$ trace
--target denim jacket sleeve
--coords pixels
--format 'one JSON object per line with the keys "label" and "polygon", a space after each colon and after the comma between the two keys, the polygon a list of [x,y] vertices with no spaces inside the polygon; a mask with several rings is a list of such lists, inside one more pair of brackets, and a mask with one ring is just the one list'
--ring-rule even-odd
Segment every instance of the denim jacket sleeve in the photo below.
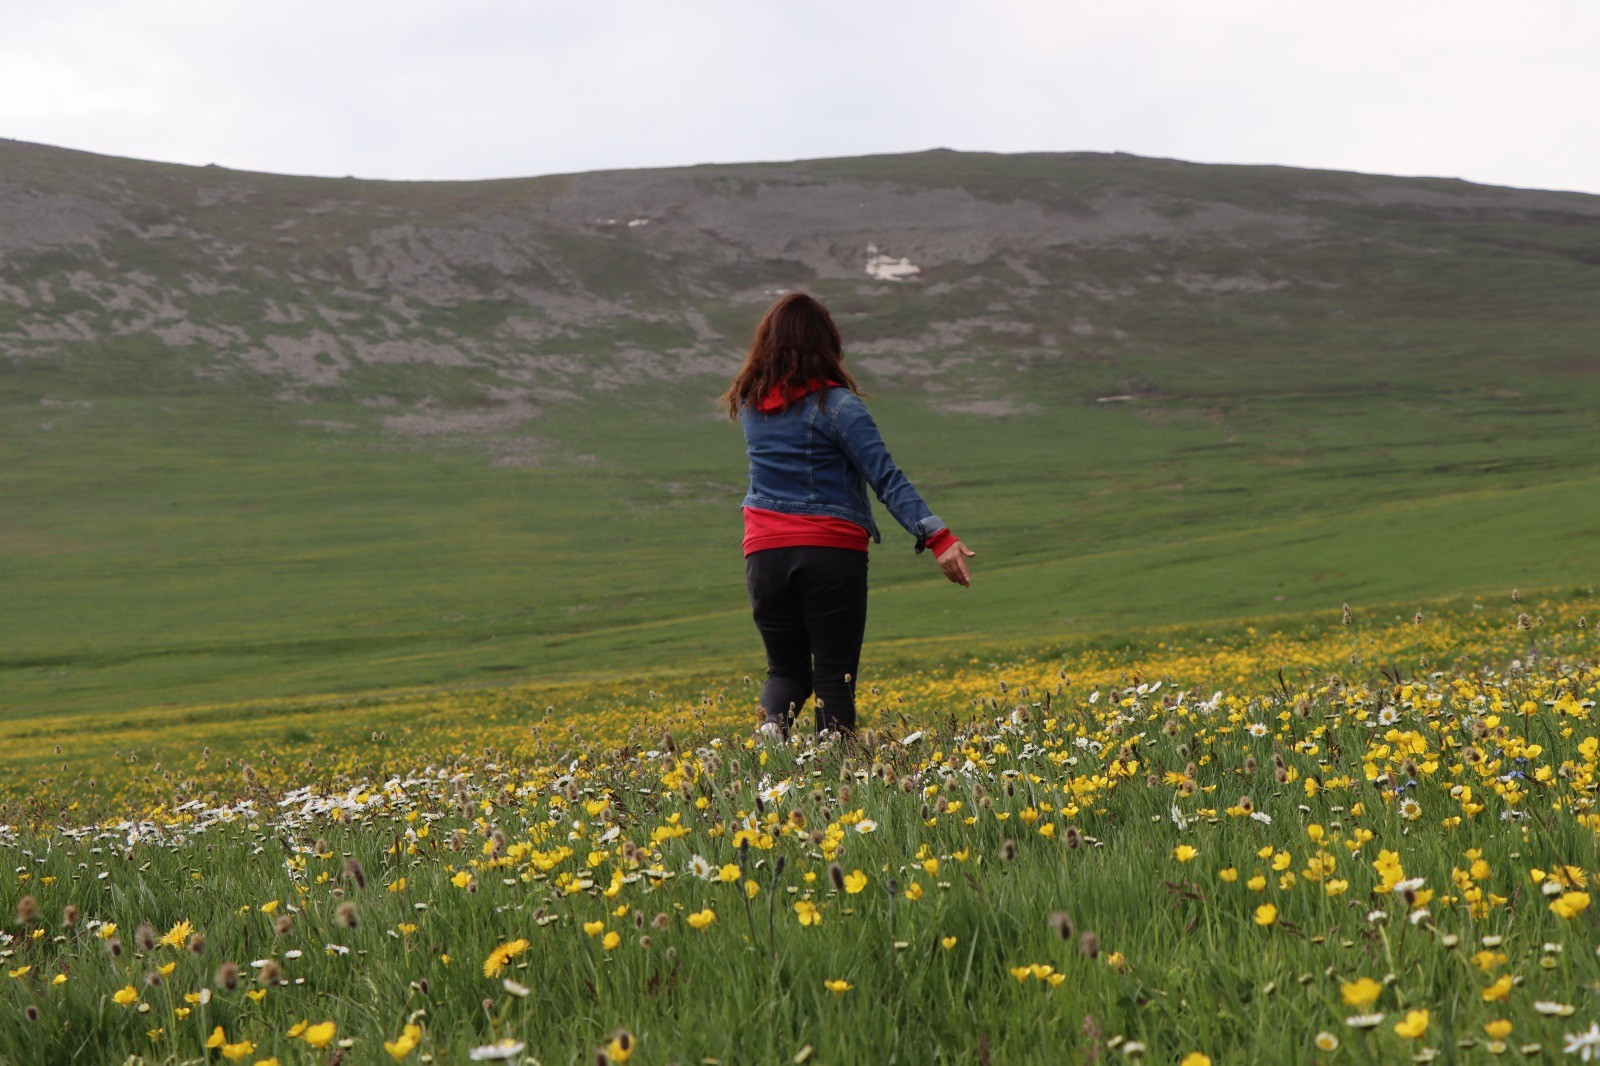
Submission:
{"label": "denim jacket sleeve", "polygon": [[893,460],[870,413],[857,395],[847,392],[833,412],[832,422],[840,447],[894,519],[916,538],[915,551],[920,554],[925,548],[927,538],[946,526],[929,508]]}

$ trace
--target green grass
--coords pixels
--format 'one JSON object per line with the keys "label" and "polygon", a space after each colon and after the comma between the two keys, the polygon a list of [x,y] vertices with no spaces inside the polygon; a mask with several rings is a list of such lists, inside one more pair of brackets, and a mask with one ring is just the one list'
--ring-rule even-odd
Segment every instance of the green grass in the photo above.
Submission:
{"label": "green grass", "polygon": [[[517,430],[487,438],[408,438],[381,427],[426,399],[448,413],[493,410],[489,389],[517,383],[493,357],[466,368],[417,364],[352,365],[340,384],[279,398],[283,383],[203,344],[173,348],[146,332],[116,333],[132,312],[107,314],[99,340],[7,361],[0,396],[0,588],[0,715],[16,717],[412,686],[759,670],[760,654],[738,574],[742,442],[712,411],[722,372],[669,372],[694,337],[684,312],[702,314],[731,364],[769,286],[806,284],[833,306],[892,451],[932,505],[979,552],[971,591],[948,587],[891,521],[873,555],[868,657],[936,638],[978,646],[1300,610],[1595,582],[1591,546],[1599,529],[1600,272],[1593,263],[1593,198],[1561,194],[1498,206],[1450,206],[1449,197],[1498,195],[1466,184],[1094,156],[994,156],[940,153],[661,173],[741,198],[794,182],[851,181],[967,189],[982,202],[1028,199],[1075,219],[1113,192],[1180,221],[1225,206],[1298,221],[1304,232],[1071,243],[1016,252],[1045,284],[1027,288],[1010,255],[932,265],[920,283],[896,286],[820,277],[793,261],[620,243],[573,226],[530,233],[525,263],[456,262],[457,295],[433,304],[410,297],[407,338],[496,345],[507,315],[546,316],[500,288],[605,296],[613,313],[522,348],[566,363],[528,379],[542,414]],[[233,287],[182,299],[196,319],[239,329],[250,344],[318,329],[375,342],[385,336],[348,252],[377,228],[407,223],[456,231],[581,188],[570,178],[465,184],[336,182],[165,167],[10,145],[5,160],[18,181],[101,198],[101,179],[125,182],[141,226],[182,218],[222,243],[249,248],[247,273],[219,273],[209,243],[106,233],[96,255],[180,289],[207,276]],[[0,333],[99,308],[68,281],[106,268],[81,245],[8,259],[7,279],[54,289],[57,305],[0,303]],[[659,356],[669,376],[602,390],[621,346]],[[267,299],[311,313],[299,326],[264,321]],[[962,401],[1010,402],[1008,417],[950,412]],[[941,341],[935,323],[988,322]],[[871,353],[879,341],[912,342],[907,355]],[[493,465],[518,448],[538,465]],[[1396,191],[1438,203],[1384,201]]]}

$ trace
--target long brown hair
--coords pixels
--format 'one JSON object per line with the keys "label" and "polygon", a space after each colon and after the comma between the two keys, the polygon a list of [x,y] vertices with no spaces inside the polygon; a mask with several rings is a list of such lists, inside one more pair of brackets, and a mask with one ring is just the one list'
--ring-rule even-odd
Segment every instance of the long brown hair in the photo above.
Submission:
{"label": "long brown hair", "polygon": [[768,308],[755,330],[746,359],[719,403],[724,403],[730,420],[737,420],[742,404],[759,400],[776,386],[803,386],[813,381],[834,381],[860,395],[860,388],[843,365],[841,337],[826,307],[808,294],[794,292],[781,297]]}

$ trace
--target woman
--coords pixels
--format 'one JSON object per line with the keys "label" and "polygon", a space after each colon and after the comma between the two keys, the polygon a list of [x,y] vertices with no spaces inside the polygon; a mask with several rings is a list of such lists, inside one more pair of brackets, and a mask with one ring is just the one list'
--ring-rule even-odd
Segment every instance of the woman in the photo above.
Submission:
{"label": "woman", "polygon": [[741,422],[749,456],[750,488],[743,502],[746,573],[753,616],[766,648],[769,675],[761,693],[762,739],[784,738],[808,697],[815,691],[817,732],[853,733],[856,722],[854,693],[866,616],[868,543],[881,540],[865,490],[868,484],[892,516],[916,538],[915,552],[930,548],[949,581],[971,587],[966,559],[975,555],[935,517],[891,458],[850,374],[843,366],[840,335],[825,306],[806,294],[790,293],[771,305],[758,325],[745,362],[722,398],[730,418]]}

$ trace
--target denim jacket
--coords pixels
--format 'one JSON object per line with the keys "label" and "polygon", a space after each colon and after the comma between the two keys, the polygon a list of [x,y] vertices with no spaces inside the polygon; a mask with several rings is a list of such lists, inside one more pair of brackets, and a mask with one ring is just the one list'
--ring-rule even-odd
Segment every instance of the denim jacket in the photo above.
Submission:
{"label": "denim jacket", "polygon": [[742,407],[740,420],[748,448],[750,487],[742,505],[789,514],[835,516],[865,527],[875,542],[882,542],[865,492],[868,484],[890,514],[916,538],[915,551],[921,554],[929,536],[944,528],[891,458],[876,424],[861,399],[847,388],[831,387],[806,395],[781,412],[760,412],[749,402]]}

